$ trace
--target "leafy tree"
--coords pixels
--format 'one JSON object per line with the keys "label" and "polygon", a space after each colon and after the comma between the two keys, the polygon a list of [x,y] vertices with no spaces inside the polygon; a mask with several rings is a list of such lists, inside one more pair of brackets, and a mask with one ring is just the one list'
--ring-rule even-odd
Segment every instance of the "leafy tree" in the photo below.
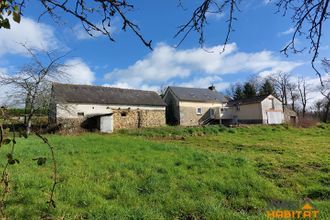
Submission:
{"label": "leafy tree", "polygon": [[18,1],[8,0],[1,0],[0,3],[0,28],[3,28],[10,29],[11,25],[10,24],[10,19],[9,21],[10,15],[14,21],[18,23],[20,23],[21,17],[21,11],[20,11],[22,4],[21,5]]}
{"label": "leafy tree", "polygon": [[239,84],[238,83],[235,87],[233,97],[234,100],[236,100],[244,98],[244,94],[242,88],[243,87]]}
{"label": "leafy tree", "polygon": [[243,92],[244,96],[244,98],[248,98],[255,97],[257,93],[256,94],[256,90],[255,87],[250,83],[248,82],[244,84]]}
{"label": "leafy tree", "polygon": [[267,95],[274,94],[274,88],[269,79],[266,79],[262,86],[261,87],[259,93],[259,95]]}

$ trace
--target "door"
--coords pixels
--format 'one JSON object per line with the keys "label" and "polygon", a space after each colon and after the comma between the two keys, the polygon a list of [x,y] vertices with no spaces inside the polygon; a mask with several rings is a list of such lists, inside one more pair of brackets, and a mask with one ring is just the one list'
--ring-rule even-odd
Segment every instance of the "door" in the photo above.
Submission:
{"label": "door", "polygon": [[268,124],[282,124],[284,120],[284,116],[282,112],[267,112]]}
{"label": "door", "polygon": [[290,116],[290,123],[292,124],[296,124],[296,116]]}
{"label": "door", "polygon": [[105,116],[101,116],[100,119],[100,131],[103,133],[112,133],[113,131],[113,116],[111,115],[107,115]]}

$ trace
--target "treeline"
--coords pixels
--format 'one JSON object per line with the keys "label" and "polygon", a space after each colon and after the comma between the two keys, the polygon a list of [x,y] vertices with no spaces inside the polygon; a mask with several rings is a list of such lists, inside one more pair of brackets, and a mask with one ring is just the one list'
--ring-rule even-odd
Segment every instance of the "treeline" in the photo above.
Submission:
{"label": "treeline", "polygon": [[231,91],[231,95],[230,95],[233,100],[236,100],[246,98],[251,98],[256,96],[271,95],[271,94],[274,95],[274,87],[267,78],[258,89],[256,85],[256,84],[249,81],[244,83],[244,84],[237,83],[233,85],[232,86]]}
{"label": "treeline", "polygon": [[[301,76],[295,76],[291,74],[283,72],[266,77],[255,75],[250,76],[246,82],[233,84],[229,88],[226,93],[231,99],[235,100],[247,98],[251,98],[256,96],[273,95],[281,101],[283,105],[283,108],[289,108],[298,113],[301,117],[312,116],[318,117],[321,121],[326,122],[330,119],[329,113],[330,109],[330,81],[326,77],[323,81],[323,85],[313,85],[305,78]],[[320,94],[321,99],[317,100],[311,95]]]}
{"label": "treeline", "polygon": [[[9,109],[8,110],[8,114],[13,117],[17,117],[24,116],[27,114],[26,110],[22,108],[11,108]],[[48,114],[48,108],[44,108],[42,109],[37,109],[35,112],[35,116],[47,116]]]}

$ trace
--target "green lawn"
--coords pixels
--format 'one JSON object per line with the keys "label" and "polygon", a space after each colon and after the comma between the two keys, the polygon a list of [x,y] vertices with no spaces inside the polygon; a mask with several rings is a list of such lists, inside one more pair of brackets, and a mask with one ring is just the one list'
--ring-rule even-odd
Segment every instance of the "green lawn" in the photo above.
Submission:
{"label": "green lawn", "polygon": [[[330,125],[323,125],[315,128],[301,129],[284,126],[258,126],[230,129],[214,126],[202,128],[186,128],[172,127],[126,131],[113,135],[86,134],[75,136],[48,135],[48,139],[56,148],[56,155],[59,168],[59,182],[55,197],[57,207],[48,214],[56,219],[205,219],[259,219],[265,216],[265,211],[272,209],[301,209],[305,198],[309,198],[312,205],[320,211],[320,219],[330,219],[330,179],[329,175],[330,165]],[[6,215],[11,219],[39,219],[47,214],[47,199],[51,183],[51,161],[47,160],[45,166],[37,166],[33,158],[44,156],[50,159],[50,153],[40,139],[33,136],[27,139],[18,139],[14,157],[20,159],[20,164],[11,165],[9,169],[11,181],[11,189],[7,202]],[[1,158],[5,161],[6,154],[9,149],[6,144],[1,150]]]}

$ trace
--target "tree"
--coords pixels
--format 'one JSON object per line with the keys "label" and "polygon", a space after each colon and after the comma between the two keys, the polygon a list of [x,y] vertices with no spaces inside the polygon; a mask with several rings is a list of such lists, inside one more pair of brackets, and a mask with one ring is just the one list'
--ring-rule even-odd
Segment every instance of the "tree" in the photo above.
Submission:
{"label": "tree", "polygon": [[307,84],[305,78],[301,77],[299,77],[297,87],[299,92],[300,102],[302,106],[302,117],[304,118],[306,113],[306,109],[307,103],[309,99],[307,96],[308,85]]}
{"label": "tree", "polygon": [[324,98],[322,102],[324,109],[324,114],[322,120],[323,122],[327,122],[328,120],[330,109],[330,72],[330,60],[323,59],[322,64],[324,67],[325,72],[328,72],[327,78],[325,79],[324,79],[323,83],[319,88],[320,92]]}
{"label": "tree", "polygon": [[243,90],[244,98],[251,98],[256,96],[256,90],[255,88],[251,83],[247,82],[244,85]]}
{"label": "tree", "polygon": [[31,62],[22,67],[18,72],[13,74],[0,76],[0,85],[9,85],[13,86],[15,90],[14,95],[19,102],[24,102],[26,115],[25,121],[26,135],[30,134],[31,130],[32,119],[36,112],[41,109],[48,106],[50,98],[50,85],[52,81],[64,79],[66,75],[61,69],[64,65],[60,61],[65,56],[54,56],[54,53],[48,52],[38,53],[32,49],[27,47],[23,45],[27,51],[31,58]]}
{"label": "tree", "polygon": [[262,85],[259,91],[259,95],[267,95],[274,94],[274,88],[269,79],[266,79]]}
{"label": "tree", "polygon": [[235,87],[233,97],[234,100],[236,100],[244,98],[244,95],[241,84],[236,84]]}
{"label": "tree", "polygon": [[292,82],[289,82],[287,86],[289,92],[289,96],[291,100],[291,109],[294,111],[296,111],[296,107],[295,104],[296,102],[299,98],[299,94],[297,92],[297,84]]}
{"label": "tree", "polygon": [[[129,18],[128,14],[134,9],[134,5],[128,0],[93,0],[89,1],[75,0],[71,1],[65,0],[38,0],[45,10],[40,17],[48,13],[57,22],[61,17],[59,12],[64,12],[65,15],[69,15],[80,21],[85,30],[92,36],[94,31],[104,34],[112,41],[115,41],[109,30],[115,17],[120,17],[122,24],[122,29],[125,30],[129,29],[140,39],[145,46],[151,49],[151,41],[145,39],[137,25]],[[303,51],[305,48],[298,48],[296,43],[300,38],[309,40],[309,53],[311,53],[311,63],[317,74],[321,77],[320,73],[315,66],[315,62],[318,57],[324,27],[328,24],[330,14],[329,11],[329,0],[299,1],[301,0],[274,0],[278,13],[282,12],[282,16],[290,16],[294,30],[289,42],[281,51],[286,54],[290,51],[297,53]],[[226,34],[223,43],[224,44],[223,51],[230,38],[231,35],[234,30],[234,22],[237,21],[237,14],[241,1],[233,0],[201,0],[201,2],[192,13],[190,17],[184,24],[180,26],[175,36],[181,38],[178,45],[182,43],[191,32],[196,32],[199,37],[199,44],[203,47],[205,40],[204,30],[208,21],[207,13],[219,14],[227,16],[226,20],[227,26]],[[33,2],[22,0],[1,0],[0,5],[0,28],[10,28],[10,20],[4,15],[12,15],[14,21],[20,23],[20,17],[28,4]],[[180,6],[182,6],[182,1],[178,0]]]}
{"label": "tree", "polygon": [[275,94],[279,99],[282,103],[282,104],[283,112],[286,105],[287,107],[288,102],[288,98],[287,89],[289,84],[289,80],[290,74],[282,72],[275,74],[268,79],[274,83]]}

